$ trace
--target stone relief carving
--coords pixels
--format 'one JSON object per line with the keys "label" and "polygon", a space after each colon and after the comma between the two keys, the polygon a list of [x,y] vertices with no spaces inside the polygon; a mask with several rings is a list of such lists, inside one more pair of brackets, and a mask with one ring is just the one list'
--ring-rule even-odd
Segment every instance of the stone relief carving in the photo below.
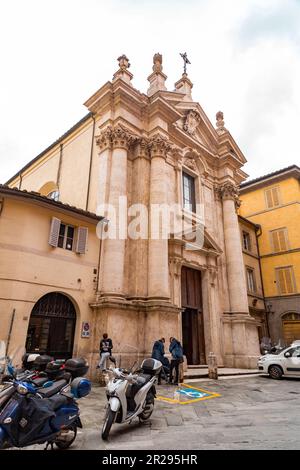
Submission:
{"label": "stone relief carving", "polygon": [[185,121],[183,128],[186,132],[193,136],[195,135],[196,129],[198,126],[201,120],[200,116],[196,111],[192,110],[190,110],[187,115]]}

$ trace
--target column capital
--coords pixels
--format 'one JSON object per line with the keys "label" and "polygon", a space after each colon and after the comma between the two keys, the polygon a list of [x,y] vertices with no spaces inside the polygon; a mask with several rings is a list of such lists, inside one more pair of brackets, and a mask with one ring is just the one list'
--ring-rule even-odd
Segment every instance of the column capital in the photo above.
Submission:
{"label": "column capital", "polygon": [[149,149],[151,158],[157,157],[161,157],[165,159],[166,159],[167,155],[167,152],[171,150],[172,146],[168,139],[159,135],[158,135],[149,139],[148,148]]}
{"label": "column capital", "polygon": [[138,141],[138,137],[130,132],[126,127],[124,127],[119,124],[115,127],[111,126],[107,126],[105,129],[100,132],[99,136],[96,137],[96,142],[99,147],[101,152],[107,148],[123,148],[127,150],[133,144]]}
{"label": "column capital", "polygon": [[237,208],[238,207],[240,206],[239,192],[239,189],[237,185],[233,183],[228,181],[219,186],[216,186],[215,191],[218,197],[223,200],[230,199],[234,201]]}
{"label": "column capital", "polygon": [[118,125],[112,129],[111,135],[111,139],[113,148],[123,148],[127,150],[129,147],[138,141],[138,136],[135,135],[130,132],[127,128],[122,126],[120,124]]}

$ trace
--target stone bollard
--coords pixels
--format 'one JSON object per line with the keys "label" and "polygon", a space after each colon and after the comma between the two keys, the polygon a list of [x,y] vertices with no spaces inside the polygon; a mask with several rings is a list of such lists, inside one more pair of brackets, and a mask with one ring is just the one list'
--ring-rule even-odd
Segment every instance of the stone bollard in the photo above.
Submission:
{"label": "stone bollard", "polygon": [[217,358],[212,351],[211,353],[210,351],[208,358],[208,375],[210,379],[214,379],[216,380],[218,379],[218,375]]}

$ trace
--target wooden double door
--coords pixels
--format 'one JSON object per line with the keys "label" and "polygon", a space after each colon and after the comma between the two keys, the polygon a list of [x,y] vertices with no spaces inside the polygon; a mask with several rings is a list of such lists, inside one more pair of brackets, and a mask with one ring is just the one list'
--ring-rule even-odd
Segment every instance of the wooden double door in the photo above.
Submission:
{"label": "wooden double door", "polygon": [[186,355],[188,364],[193,365],[204,364],[206,363],[205,352],[204,329],[202,305],[202,295],[201,272],[187,267],[182,267],[181,278],[182,319],[182,333],[184,354]]}

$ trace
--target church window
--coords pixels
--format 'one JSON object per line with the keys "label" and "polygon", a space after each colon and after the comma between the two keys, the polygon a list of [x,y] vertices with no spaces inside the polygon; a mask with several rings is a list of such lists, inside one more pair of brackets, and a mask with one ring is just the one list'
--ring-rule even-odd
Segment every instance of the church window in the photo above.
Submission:
{"label": "church window", "polygon": [[182,173],[183,193],[183,207],[191,212],[196,212],[195,190],[195,178],[190,175],[184,172]]}

